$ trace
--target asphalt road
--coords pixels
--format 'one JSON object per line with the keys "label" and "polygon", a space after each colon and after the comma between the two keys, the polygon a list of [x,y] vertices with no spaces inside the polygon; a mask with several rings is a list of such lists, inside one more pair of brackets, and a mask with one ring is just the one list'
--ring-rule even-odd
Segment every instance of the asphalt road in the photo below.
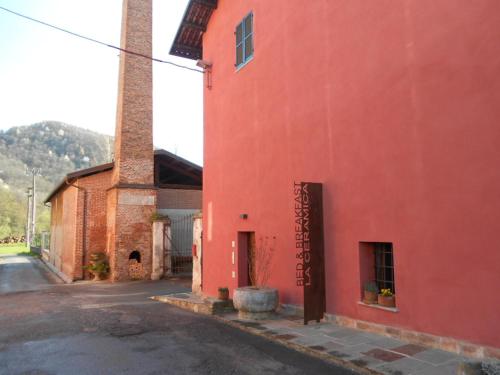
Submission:
{"label": "asphalt road", "polygon": [[[185,291],[189,289],[189,283],[182,281],[138,282],[114,284],[106,283],[48,284],[55,280],[36,262],[18,262],[0,265],[0,363],[0,374],[73,374],[218,374],[354,374],[349,370],[343,369],[226,325],[213,318],[188,312],[169,305],[153,301],[147,298],[154,295]],[[28,280],[43,283],[43,287],[29,284]]]}
{"label": "asphalt road", "polygon": [[24,256],[6,255],[0,255],[0,294],[33,290],[39,290],[50,287],[55,283],[60,282],[58,278],[51,273],[47,272],[45,266],[36,258]]}

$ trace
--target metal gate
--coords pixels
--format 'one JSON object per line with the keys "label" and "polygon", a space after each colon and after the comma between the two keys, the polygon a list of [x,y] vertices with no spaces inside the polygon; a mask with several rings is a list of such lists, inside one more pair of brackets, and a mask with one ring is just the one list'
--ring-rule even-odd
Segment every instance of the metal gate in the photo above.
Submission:
{"label": "metal gate", "polygon": [[170,240],[171,246],[170,254],[166,254],[170,257],[172,274],[178,276],[183,275],[187,276],[192,275],[193,258],[192,257],[193,235],[193,220],[194,214],[187,214],[189,215],[175,216],[170,216],[171,222],[171,236]]}

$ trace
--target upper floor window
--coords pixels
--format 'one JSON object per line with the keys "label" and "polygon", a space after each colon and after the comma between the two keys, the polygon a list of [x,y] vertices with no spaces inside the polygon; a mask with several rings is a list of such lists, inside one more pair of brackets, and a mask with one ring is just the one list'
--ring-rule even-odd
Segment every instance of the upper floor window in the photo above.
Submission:
{"label": "upper floor window", "polygon": [[254,50],[253,41],[253,13],[249,13],[243,20],[236,28],[236,33],[235,31],[236,39],[236,67],[240,67],[252,59]]}

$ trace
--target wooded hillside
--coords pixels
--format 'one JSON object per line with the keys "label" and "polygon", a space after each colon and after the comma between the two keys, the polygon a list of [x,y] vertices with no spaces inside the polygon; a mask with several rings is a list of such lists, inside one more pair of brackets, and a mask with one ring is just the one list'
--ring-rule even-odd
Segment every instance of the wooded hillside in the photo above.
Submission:
{"label": "wooded hillside", "polygon": [[48,230],[49,222],[49,210],[41,204],[48,194],[62,179],[67,173],[97,165],[110,161],[113,146],[111,137],[63,123],[52,121],[47,121],[31,125],[11,128],[6,131],[0,131],[0,239],[10,235],[20,235],[24,233],[26,214],[26,189],[31,186],[31,177],[26,174],[27,169],[36,168],[41,168],[41,176],[37,177],[37,224],[39,230]]}

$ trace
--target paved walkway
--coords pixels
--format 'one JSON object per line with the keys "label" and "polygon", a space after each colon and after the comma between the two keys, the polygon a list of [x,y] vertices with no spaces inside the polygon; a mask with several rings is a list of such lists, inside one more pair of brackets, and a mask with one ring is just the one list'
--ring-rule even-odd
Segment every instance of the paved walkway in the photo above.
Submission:
{"label": "paved walkway", "polygon": [[[237,313],[223,315],[223,319],[230,323],[234,324],[294,348],[352,368],[356,370],[365,369],[367,373],[374,373],[396,375],[455,375],[460,373],[461,364],[468,364],[478,362],[453,353],[436,349],[428,348],[376,334],[348,328],[327,322],[303,324],[303,319],[296,317],[279,316],[275,319],[262,321],[245,321],[238,318]],[[498,361],[486,360],[485,362],[495,368],[494,373],[500,369]]]}
{"label": "paved walkway", "polygon": [[62,282],[58,278],[53,275],[40,260],[35,257],[10,255],[0,255],[0,294],[18,292],[39,290],[47,288],[54,284]]}
{"label": "paved walkway", "polygon": [[[371,374],[408,375],[424,375],[491,374],[500,375],[500,366],[499,361],[482,361],[494,370],[486,372],[476,371],[462,372],[462,367],[481,367],[481,363],[456,354],[436,349],[429,348],[384,336],[341,326],[334,323],[326,322],[316,323],[311,321],[306,327],[301,317],[277,314],[274,319],[258,321],[241,320],[235,312],[218,314],[217,318],[239,328],[280,343],[296,350],[310,354],[352,369],[357,372]],[[199,312],[210,313],[199,307],[204,303],[217,301],[202,298],[191,293],[181,293],[155,297],[157,300]]]}

